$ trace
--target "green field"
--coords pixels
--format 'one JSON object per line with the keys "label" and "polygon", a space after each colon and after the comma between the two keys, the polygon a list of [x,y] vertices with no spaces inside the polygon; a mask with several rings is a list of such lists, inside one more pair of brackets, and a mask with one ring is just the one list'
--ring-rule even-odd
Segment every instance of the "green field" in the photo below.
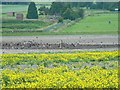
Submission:
{"label": "green field", "polygon": [[[112,13],[110,14],[96,14],[93,16],[89,16],[80,21],[75,24],[68,27],[59,31],[59,32],[70,33],[74,33],[78,34],[76,33],[83,34],[113,34],[117,33],[118,29],[118,14],[114,14]],[[111,23],[108,22],[110,21]]]}
{"label": "green field", "polygon": [[24,20],[26,21],[11,20],[4,20],[2,24],[3,25],[2,28],[3,31],[18,31],[16,30],[21,31],[27,31],[34,30],[32,31],[37,30],[38,30],[42,28],[51,24],[52,23],[46,23],[42,21],[37,20],[39,21]]}
{"label": "green field", "polygon": [[16,12],[27,11],[28,7],[28,5],[2,5],[2,13],[12,12]]}
{"label": "green field", "polygon": [[[12,12],[16,12],[27,11],[28,9],[28,5],[2,5],[2,13]],[[36,5],[37,9],[41,7],[42,6],[38,4]],[[49,4],[45,7],[50,7],[50,4]],[[47,3],[42,3],[45,4]]]}

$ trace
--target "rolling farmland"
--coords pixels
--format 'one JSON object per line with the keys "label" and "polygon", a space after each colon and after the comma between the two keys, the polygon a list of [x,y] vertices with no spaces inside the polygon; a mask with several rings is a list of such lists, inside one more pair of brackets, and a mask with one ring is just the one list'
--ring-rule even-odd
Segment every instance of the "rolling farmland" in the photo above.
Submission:
{"label": "rolling farmland", "polygon": [[[36,20],[30,19],[32,20],[26,19],[26,15],[28,6],[26,5],[3,5],[2,20],[2,29],[0,32],[2,37],[0,43],[0,73],[1,71],[0,78],[0,85],[1,83],[0,89],[12,89],[16,90],[29,89],[31,90],[31,88],[36,90],[43,89],[61,89],[63,88],[68,89],[72,88],[79,89],[85,89],[89,88],[93,89],[96,88],[119,89],[119,74],[118,70],[120,68],[118,64],[120,55],[119,54],[120,50],[119,49],[120,43],[119,45],[118,24],[118,13],[114,12],[107,11],[106,9],[105,14],[103,10],[92,10],[88,9],[88,12],[93,12],[89,14],[91,15],[86,15],[84,19],[77,18],[79,19],[73,21],[64,19],[62,23],[58,23],[57,20],[51,19],[55,16],[47,15],[39,15],[39,18]],[[9,11],[11,12],[22,13],[24,16],[23,20],[16,20],[16,17],[7,15]],[[38,9],[40,6],[40,2],[39,5],[36,5]],[[50,7],[51,3],[46,7]]]}
{"label": "rolling farmland", "polygon": [[[102,35],[108,34],[110,35],[115,34],[113,35],[118,34],[118,14],[116,13],[112,13],[108,14],[96,14],[93,16],[89,16],[85,18],[84,19],[74,23],[73,24],[69,22],[70,23],[63,23],[59,28],[59,24],[54,27],[54,25],[48,28],[47,31],[43,29],[41,33],[41,31],[37,31],[42,24],[37,21],[35,21],[36,25],[32,24],[31,23],[30,27],[23,27],[25,26],[22,24],[16,23],[14,22],[18,22],[17,21],[13,19],[14,20],[9,20],[9,21],[3,20],[3,27],[4,27],[3,30],[3,36],[22,36],[20,35],[26,36],[30,36],[47,35],[73,35],[71,34],[76,35],[83,35],[81,34],[86,35],[84,34],[91,35],[89,34],[97,35],[95,34]],[[19,31],[25,31],[23,32],[10,32],[8,33],[4,31],[16,31],[11,29],[14,29],[15,27],[19,27],[15,29]],[[30,28],[31,28],[33,27],[32,33],[26,31],[30,31]],[[11,27],[12,24],[14,24],[14,27]],[[27,22],[28,21],[23,21],[23,23]],[[49,25],[44,25],[46,26],[50,25],[48,24]],[[7,22],[5,23],[4,23],[5,21]],[[49,22],[44,22],[47,23]],[[42,27],[44,27],[43,25]],[[11,22],[13,23],[10,23]]]}

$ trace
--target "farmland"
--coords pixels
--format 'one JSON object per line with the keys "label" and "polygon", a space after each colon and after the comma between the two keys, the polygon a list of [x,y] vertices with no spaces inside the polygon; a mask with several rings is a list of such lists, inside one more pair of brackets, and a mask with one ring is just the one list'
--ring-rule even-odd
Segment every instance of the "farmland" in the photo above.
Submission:
{"label": "farmland", "polygon": [[[69,3],[54,3],[50,4],[45,2],[46,7],[42,7],[42,9],[38,9],[44,4],[36,3],[37,10],[35,15],[30,14],[31,19],[26,17],[28,8],[28,5],[2,5],[2,19],[1,17],[2,24],[2,28],[0,32],[2,34],[2,38],[0,42],[0,49],[2,54],[0,54],[0,85],[1,83],[0,89],[12,89],[16,90],[21,89],[28,89],[34,88],[35,90],[44,89],[60,89],[64,88],[66,89],[73,88],[79,89],[84,88],[82,89],[93,88],[99,88],[99,89],[103,88],[112,89],[110,88],[118,89],[119,85],[119,74],[118,70],[120,69],[119,64],[120,50],[119,50],[118,25],[118,12],[114,11],[114,8],[117,8],[114,3],[110,4],[106,2],[107,3],[99,3],[95,4],[89,3]],[[38,17],[33,19],[33,16],[37,15],[38,10]],[[62,10],[58,10],[62,8],[55,8],[63,6]],[[31,7],[30,11],[34,11]],[[18,20],[18,16],[21,15]],[[104,4],[104,9],[102,8]],[[15,12],[15,15],[12,14]]]}
{"label": "farmland", "polygon": [[[48,19],[49,15],[45,16],[43,15],[39,15],[39,19],[37,20],[27,20],[26,17],[27,12],[28,8],[28,5],[2,5],[2,35],[5,36],[22,36],[20,35],[27,36],[45,35],[70,35],[75,34],[73,35],[92,34],[117,34],[118,32],[118,13],[114,12],[112,12],[105,10],[87,10],[86,8],[85,12],[86,16],[83,20],[79,19],[75,21],[71,21],[65,20],[64,21],[62,25],[59,25],[59,24],[54,27],[51,26],[51,28],[49,30],[45,31],[42,28],[45,28],[55,23],[57,23],[57,21],[54,22],[54,23],[49,20]],[[24,20],[22,21],[16,20],[16,17],[14,16],[9,16],[5,13],[10,12],[23,13],[24,16]],[[41,6],[42,5],[38,4],[36,5],[37,9],[41,7]],[[50,4],[49,4],[45,7],[50,7]],[[31,33],[27,31],[29,31],[34,31]],[[108,13],[103,13],[103,12],[107,12]],[[20,32],[21,31],[25,31],[24,32]],[[89,14],[89,15],[86,14],[90,13]],[[41,28],[42,29],[42,33],[41,30]],[[19,32],[15,32],[18,31],[20,31]],[[10,31],[9,33],[7,32]],[[37,31],[39,32],[36,32]]]}
{"label": "farmland", "polygon": [[[2,8],[3,8],[2,11],[2,30],[3,32],[8,31],[12,31],[10,32],[17,31],[27,31],[25,32],[29,31],[33,30],[33,31],[38,29],[38,30],[44,27],[48,26],[52,24],[51,22],[44,22],[42,19],[38,20],[27,20],[26,17],[28,6],[29,5],[3,5]],[[19,13],[23,13],[24,18],[23,22],[22,20],[16,20],[16,17],[14,16],[9,16],[8,17],[7,12],[15,12],[15,14]],[[37,8],[41,7],[39,6],[39,4]],[[42,16],[39,17],[42,18]]]}
{"label": "farmland", "polygon": [[6,31],[18,31],[16,30],[21,31],[26,31],[24,30],[28,31],[33,30],[34,32],[35,29],[39,29],[49,25],[52,23],[46,23],[42,21],[34,21],[28,20],[24,21],[10,20],[3,20],[2,24],[3,26],[2,27],[3,29],[1,30]]}
{"label": "farmland", "polygon": [[[65,23],[60,27],[56,27],[56,29],[52,28],[55,30],[49,30],[46,32],[36,32],[30,33],[26,31],[28,31],[32,28],[33,31],[39,30],[41,28],[39,27],[44,27],[49,25],[53,25],[52,24],[51,22],[42,22],[44,23],[46,24],[42,24],[41,25],[42,20],[41,19],[44,17],[40,18],[40,20],[41,22],[37,21],[32,21],[35,23],[31,24],[33,22],[31,21],[30,20],[29,26],[25,27],[27,23],[26,22],[28,21],[16,21],[15,19],[9,20],[4,19],[3,22],[3,33],[2,34],[6,36],[10,35],[10,36],[14,35],[16,36],[20,36],[21,34],[25,36],[29,36],[42,35],[69,35],[74,34],[74,35],[78,34],[76,35],[89,34],[102,34],[100,35],[107,34],[117,34],[118,32],[118,14],[116,13],[111,13],[107,14],[94,14],[94,16],[89,16],[83,19],[73,23],[74,24],[70,23]],[[4,32],[5,31],[12,31],[12,30],[14,31],[14,29],[19,30],[17,31],[22,30],[27,32],[18,32],[20,33],[14,32],[14,33],[12,32],[8,32],[10,33]],[[4,16],[6,17],[5,14]],[[20,22],[22,23],[19,23]]]}
{"label": "farmland", "polygon": [[118,88],[118,61],[117,61],[119,56],[117,51],[110,51],[112,52],[106,51],[108,52],[103,51],[99,52],[100,51],[94,51],[90,52],[83,52],[63,53],[54,53],[30,54],[3,54],[2,57],[2,63],[1,68],[3,68],[2,75],[2,84],[3,88],[50,88]]}
{"label": "farmland", "polygon": [[[112,34],[112,33],[114,34],[118,32],[118,14],[114,13],[116,14],[112,13],[108,13],[110,14],[96,14],[93,16],[89,16],[73,25],[70,26],[66,28],[61,30],[60,32],[70,33],[74,33],[78,34],[76,33],[83,34],[99,34],[97,33],[102,34]],[[108,22],[111,21],[111,23]]]}

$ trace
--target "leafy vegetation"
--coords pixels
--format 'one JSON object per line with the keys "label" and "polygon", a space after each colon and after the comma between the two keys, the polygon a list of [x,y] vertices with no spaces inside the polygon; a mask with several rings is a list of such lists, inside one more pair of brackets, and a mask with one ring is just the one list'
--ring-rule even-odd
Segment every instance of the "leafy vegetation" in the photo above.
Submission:
{"label": "leafy vegetation", "polygon": [[23,71],[25,72],[20,72],[20,71],[16,69],[15,71],[7,69],[2,71],[2,88],[118,88],[118,70],[116,69],[109,70],[103,69],[98,66],[95,66],[91,68],[87,67],[83,69],[75,71],[70,70],[68,67],[63,66],[63,67],[50,68],[40,67],[39,68],[34,70],[35,69],[27,69]]}
{"label": "leafy vegetation", "polygon": [[50,14],[55,15],[59,15],[63,17],[65,19],[75,20],[75,19],[79,18],[83,18],[84,16],[84,10],[83,9],[79,9],[73,10],[73,8],[68,4],[61,2],[53,2],[50,9]]}
{"label": "leafy vegetation", "polygon": [[2,57],[2,65],[6,65],[4,66],[12,64],[14,65],[19,62],[21,62],[20,64],[24,64],[23,62],[28,63],[26,62],[30,63],[28,62],[33,62],[33,64],[37,63],[37,61],[39,65],[40,62],[46,62],[44,61],[49,62],[47,61],[54,62],[64,62],[62,63],[76,61],[76,60],[79,61],[108,61],[113,59],[113,60],[117,59],[118,55],[118,52],[116,51],[112,51],[114,52],[82,52],[78,53],[80,52],[68,54],[67,53],[47,54],[3,54]]}
{"label": "leafy vegetation", "polygon": [[119,54],[118,56],[118,51],[114,51],[108,52],[110,51],[104,52],[106,51],[97,52],[99,51],[96,51],[92,52],[83,52],[63,53],[56,53],[36,54],[3,54],[2,57],[2,65],[1,65],[4,70],[2,72],[2,88],[118,88],[118,60]]}

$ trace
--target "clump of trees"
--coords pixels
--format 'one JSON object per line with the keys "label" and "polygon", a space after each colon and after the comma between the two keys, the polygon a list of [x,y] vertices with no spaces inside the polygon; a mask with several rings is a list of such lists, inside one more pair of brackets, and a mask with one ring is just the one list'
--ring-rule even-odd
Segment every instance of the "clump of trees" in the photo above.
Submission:
{"label": "clump of trees", "polygon": [[36,6],[34,2],[31,2],[29,5],[27,14],[26,18],[29,19],[38,19],[38,12]]}
{"label": "clump of trees", "polygon": [[[74,10],[70,3],[67,3],[63,2],[65,3],[61,2],[63,3],[59,2],[54,2],[51,7],[50,10],[52,13],[52,14],[56,15],[57,14],[61,16],[65,19],[75,20],[75,19],[79,18],[83,18],[84,16],[84,10],[82,9],[78,9]],[[54,8],[54,9],[53,10],[53,8]]]}
{"label": "clump of trees", "polygon": [[58,23],[63,23],[63,18],[61,16],[58,20]]}
{"label": "clump of trees", "polygon": [[48,15],[49,13],[49,8],[48,8],[44,6],[43,6],[38,9],[39,13],[39,15]]}
{"label": "clump of trees", "polygon": [[65,6],[64,7],[64,2],[53,2],[50,8],[50,14],[54,15],[52,14],[57,15],[61,15],[62,11],[63,10]]}
{"label": "clump of trees", "polygon": [[46,8],[45,6],[40,8],[39,7],[39,11],[40,13],[38,14],[42,15],[44,12],[46,16],[46,14],[52,15],[56,15],[60,16],[64,19],[67,19],[74,20],[78,18],[83,18],[84,16],[84,10],[82,9],[73,10],[73,9],[69,3],[61,2],[53,2],[50,8],[51,9]]}
{"label": "clump of trees", "polygon": [[68,7],[62,15],[64,19],[67,19],[74,20],[78,18],[79,18],[79,17],[78,13],[69,8]]}

